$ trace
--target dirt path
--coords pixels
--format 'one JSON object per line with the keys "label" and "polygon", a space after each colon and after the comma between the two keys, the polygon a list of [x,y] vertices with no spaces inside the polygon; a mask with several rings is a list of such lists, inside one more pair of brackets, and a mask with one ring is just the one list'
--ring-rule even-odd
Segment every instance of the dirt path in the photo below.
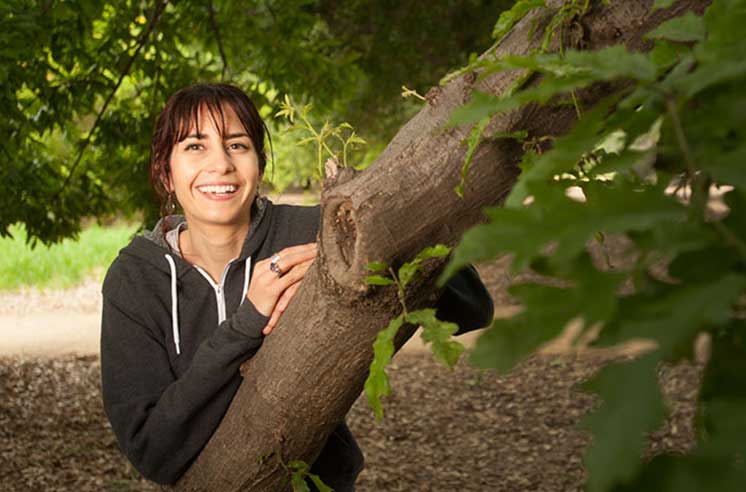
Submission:
{"label": "dirt path", "polygon": [[[0,335],[2,339],[0,346],[0,357],[18,356],[33,357],[86,356],[99,354],[101,299],[99,280],[92,279],[73,289],[62,291],[50,291],[44,292],[32,289],[10,294],[0,294]],[[414,336],[403,350],[410,352],[420,352],[428,349],[424,347],[419,336]],[[460,337],[460,341],[469,347],[473,344],[479,333],[473,332]]]}
{"label": "dirt path", "polygon": [[70,354],[81,355],[89,355],[98,354],[101,301],[99,278],[87,280],[73,289],[44,291],[36,289],[25,289],[16,293],[0,293],[0,356],[46,356],[51,357]]}
{"label": "dirt path", "polygon": [[[27,289],[14,293],[0,293],[0,356],[55,357],[69,355],[86,356],[99,354],[100,320],[101,306],[100,277],[87,280],[73,289],[63,290],[41,291],[37,289]],[[499,261],[477,267],[495,302],[495,317],[507,317],[516,312],[517,307],[505,292],[510,279],[505,271],[504,262]],[[566,353],[572,349],[566,336],[555,341],[544,349],[544,353]],[[429,350],[422,342],[419,336],[415,335],[402,350],[406,352],[418,353]],[[477,331],[459,337],[459,341],[468,348],[472,347],[481,332]],[[635,353],[646,345],[634,344],[629,347],[621,349],[621,353]]]}

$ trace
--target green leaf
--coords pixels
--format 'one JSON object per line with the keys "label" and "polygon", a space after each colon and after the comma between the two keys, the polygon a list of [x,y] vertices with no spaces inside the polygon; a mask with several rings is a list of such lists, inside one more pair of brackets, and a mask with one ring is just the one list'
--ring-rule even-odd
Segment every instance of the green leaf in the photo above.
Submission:
{"label": "green leaf", "polygon": [[743,467],[733,466],[731,461],[718,461],[705,457],[666,454],[657,456],[643,466],[641,472],[635,479],[614,488],[614,492],[699,492],[710,490],[721,492],[742,492],[744,483],[746,483],[746,471]]}
{"label": "green leaf", "polygon": [[704,19],[689,11],[680,17],[676,17],[665,22],[645,36],[649,38],[664,39],[680,42],[700,41],[705,38],[706,31]]}
{"label": "green leaf", "polygon": [[459,184],[453,189],[459,197],[463,198],[467,174],[475,151],[482,139],[482,135],[490,120],[490,117],[485,117],[476,124],[472,129],[467,140],[468,148],[465,156],[465,160],[461,170],[461,178]]}
{"label": "green leaf", "polygon": [[399,282],[403,290],[415,276],[419,268],[420,262],[415,261],[405,263],[399,268],[398,273]]}
{"label": "green leaf", "polygon": [[385,262],[376,261],[372,262],[371,262],[366,265],[367,270],[374,272],[379,271],[385,270],[389,267],[388,266]]}
{"label": "green leaf", "polygon": [[450,250],[447,246],[440,244],[428,247],[427,247],[420,251],[414,259],[410,262],[405,263],[398,269],[398,278],[401,285],[402,289],[406,287],[416,274],[422,262],[428,259],[445,256],[449,254]]}
{"label": "green leaf", "polygon": [[298,472],[304,474],[310,469],[307,463],[301,460],[291,460],[287,462],[287,466],[290,470],[294,472]]}
{"label": "green leaf", "polygon": [[645,338],[655,340],[663,357],[669,359],[678,359],[680,354],[688,357],[695,336],[701,331],[728,323],[733,316],[733,306],[737,299],[744,294],[746,287],[746,277],[732,273],[707,281],[691,282],[678,285],[658,284],[655,298],[644,292],[627,297],[621,301],[619,309],[624,316],[604,328],[596,344],[603,345],[611,345],[633,338]]}
{"label": "green leaf", "polygon": [[438,258],[446,256],[450,253],[450,249],[448,246],[441,244],[436,244],[436,245],[425,248],[418,253],[413,261],[419,263],[428,259],[434,258]]}
{"label": "green leaf", "polygon": [[474,91],[471,96],[469,103],[459,107],[454,111],[448,124],[450,126],[458,126],[464,124],[468,124],[488,118],[499,110],[500,106],[500,99],[490,94],[478,91]]}
{"label": "green leaf", "polygon": [[374,357],[371,363],[369,373],[364,385],[364,390],[369,403],[379,420],[383,417],[383,408],[381,402],[381,397],[390,395],[390,385],[388,377],[385,371],[385,367],[389,364],[394,352],[393,339],[404,322],[402,314],[391,320],[386,328],[379,332],[373,346],[374,350]]}
{"label": "green leaf", "polygon": [[556,287],[538,284],[519,284],[509,288],[510,294],[519,300],[523,306],[524,310],[508,319],[496,319],[488,330],[478,339],[470,359],[477,367],[494,368],[502,372],[508,371],[543,344],[556,337],[572,319],[580,318],[586,327],[613,318],[617,310],[617,288],[623,277],[618,274],[598,272],[586,255],[574,261],[571,267],[564,267],[564,274],[545,263],[547,271],[542,273],[558,275],[571,283],[572,287]]}
{"label": "green leaf", "polygon": [[732,459],[746,454],[746,420],[742,419],[746,412],[746,387],[743,383],[743,375],[746,370],[746,322],[742,320],[733,320],[729,325],[712,333],[710,357],[703,372],[701,388],[699,393],[700,409],[698,417],[701,430],[700,454],[728,459]]}
{"label": "green leaf", "polygon": [[391,279],[387,277],[384,277],[380,275],[372,275],[366,277],[366,283],[369,285],[386,286],[393,285],[395,282]]}
{"label": "green leaf", "polygon": [[300,460],[291,460],[286,465],[291,473],[291,483],[293,492],[311,492],[305,479],[308,474],[309,467],[308,464]]}
{"label": "green leaf", "polygon": [[[722,223],[742,244],[746,242],[746,194],[744,189],[736,189],[726,194],[724,200],[730,211],[728,215]],[[745,257],[741,251],[742,257]]]}
{"label": "green leaf", "polygon": [[582,420],[582,427],[592,432],[593,437],[592,442],[586,454],[585,463],[588,473],[586,487],[589,492],[604,492],[634,477],[640,467],[640,457],[642,453],[645,435],[659,427],[665,414],[665,409],[658,384],[657,369],[659,360],[654,353],[629,362],[615,364],[601,369],[589,382],[584,385],[584,389],[597,393],[603,402],[600,408]]}
{"label": "green leaf", "polygon": [[529,12],[534,9],[540,7],[545,7],[545,3],[544,0],[519,0],[512,6],[510,10],[503,11],[500,15],[496,24],[493,30],[492,37],[497,40],[501,38],[519,21]]}
{"label": "green leaf", "polygon": [[732,323],[723,330],[718,330],[713,333],[710,358],[703,372],[701,388],[699,392],[700,405],[698,413],[699,439],[695,450],[686,456],[664,455],[656,457],[644,466],[641,473],[623,486],[613,489],[622,492],[699,492],[703,490],[714,490],[728,492],[740,492],[746,482],[746,468],[739,463],[746,450],[746,420],[742,419],[746,411],[746,388],[743,384],[742,376],[746,370],[746,358],[742,357],[746,349],[746,325],[740,320]]}
{"label": "green leaf", "polygon": [[688,97],[692,97],[705,90],[715,85],[730,81],[742,79],[746,73],[746,60],[709,63],[698,65],[696,69],[687,75],[680,78],[672,87],[676,90],[684,94]]}
{"label": "green leaf", "polygon": [[317,474],[308,473],[308,476],[311,480],[318,490],[318,492],[333,492],[333,489],[325,484]]}
{"label": "green leaf", "polygon": [[[675,278],[683,280],[689,279],[683,270],[678,269],[676,265],[683,260],[687,263],[685,269],[688,270],[702,266],[716,274],[722,270],[712,270],[713,264],[704,260],[706,256],[714,254],[718,256],[712,260],[720,260],[727,256],[719,253],[717,246],[719,239],[715,231],[701,223],[682,222],[662,222],[647,230],[630,234],[630,237],[641,251],[652,251],[670,258],[675,258],[669,266],[669,274]],[[695,258],[699,258],[697,265],[690,262]],[[714,250],[709,249],[714,246]],[[706,278],[714,278],[710,276]]]}
{"label": "green leaf", "polygon": [[528,131],[524,130],[517,130],[519,131],[507,132],[499,132],[493,133],[488,136],[489,140],[508,139],[513,139],[520,142],[525,140],[528,136]]}
{"label": "green leaf", "polygon": [[426,343],[430,343],[434,355],[439,360],[447,367],[452,368],[457,362],[464,350],[463,344],[450,339],[458,330],[458,326],[454,323],[438,320],[435,314],[435,309],[425,309],[408,313],[406,320],[407,322],[421,326],[423,330],[421,336],[422,340]]}
{"label": "green leaf", "polygon": [[654,48],[650,52],[650,60],[663,72],[682,60],[689,52],[688,46],[661,40],[655,44]]}

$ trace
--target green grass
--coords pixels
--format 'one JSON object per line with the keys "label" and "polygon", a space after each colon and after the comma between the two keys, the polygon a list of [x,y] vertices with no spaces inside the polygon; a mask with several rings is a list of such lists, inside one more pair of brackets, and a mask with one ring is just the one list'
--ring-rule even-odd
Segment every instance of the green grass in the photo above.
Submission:
{"label": "green grass", "polygon": [[93,275],[101,277],[120,249],[127,244],[138,226],[121,224],[109,227],[93,225],[84,229],[76,240],[67,239],[60,243],[47,247],[40,243],[33,250],[26,242],[26,231],[22,225],[15,225],[10,228],[13,238],[0,238],[0,291],[12,291],[28,286],[40,288],[65,288],[73,286]]}

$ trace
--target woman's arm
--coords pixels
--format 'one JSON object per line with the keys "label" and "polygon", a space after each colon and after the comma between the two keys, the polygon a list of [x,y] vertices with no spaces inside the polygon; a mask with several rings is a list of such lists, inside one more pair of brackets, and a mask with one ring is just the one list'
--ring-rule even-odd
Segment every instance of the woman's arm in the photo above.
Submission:
{"label": "woman's arm", "polygon": [[101,347],[102,381],[104,408],[123,452],[138,470],[148,479],[161,484],[173,483],[183,474],[216,429],[228,407],[240,383],[239,368],[241,363],[255,354],[264,340],[261,331],[269,318],[260,314],[250,302],[244,302],[235,314],[219,325],[214,334],[199,346],[188,369],[178,380],[171,368],[164,341],[133,314],[112,300],[114,296],[104,296]]}
{"label": "woman's arm", "polygon": [[449,280],[436,304],[436,315],[438,319],[453,322],[459,325],[458,335],[487,326],[493,321],[494,311],[493,300],[480,278],[475,268],[470,265],[457,273]]}

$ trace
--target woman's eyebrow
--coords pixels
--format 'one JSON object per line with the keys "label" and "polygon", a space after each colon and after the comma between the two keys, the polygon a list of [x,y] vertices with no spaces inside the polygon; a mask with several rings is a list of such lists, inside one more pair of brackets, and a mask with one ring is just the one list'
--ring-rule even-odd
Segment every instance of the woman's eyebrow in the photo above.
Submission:
{"label": "woman's eyebrow", "polygon": [[240,132],[242,133],[234,133],[226,134],[224,137],[224,139],[230,139],[244,137],[250,138],[248,134],[244,132]]}
{"label": "woman's eyebrow", "polygon": [[193,133],[188,135],[184,138],[185,139],[192,138],[200,140],[205,139],[207,138],[205,134],[197,133]]}

